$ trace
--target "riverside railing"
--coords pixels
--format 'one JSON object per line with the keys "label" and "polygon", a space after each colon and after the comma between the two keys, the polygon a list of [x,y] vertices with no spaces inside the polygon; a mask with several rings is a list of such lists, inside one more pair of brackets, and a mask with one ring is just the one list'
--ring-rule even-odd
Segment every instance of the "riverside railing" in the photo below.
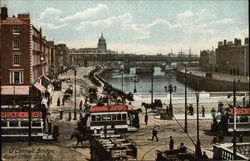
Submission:
{"label": "riverside railing", "polygon": [[[200,99],[211,99],[216,98],[225,99],[229,97],[229,96],[232,97],[232,92],[201,92],[199,93]],[[136,93],[133,95],[142,99],[147,99],[151,98],[151,94],[147,93]],[[169,94],[158,93],[154,93],[154,98],[157,99],[169,99]],[[184,99],[185,95],[185,93],[184,92],[174,93],[172,96],[173,99]],[[188,92],[187,95],[188,98],[194,98],[196,97],[196,93],[194,92]],[[248,95],[248,92],[238,92],[236,96],[241,96],[243,97]]]}

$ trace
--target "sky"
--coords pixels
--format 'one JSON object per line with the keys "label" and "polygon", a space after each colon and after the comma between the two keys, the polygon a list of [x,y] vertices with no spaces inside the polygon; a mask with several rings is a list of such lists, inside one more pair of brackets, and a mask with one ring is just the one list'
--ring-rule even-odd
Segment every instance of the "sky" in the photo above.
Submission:
{"label": "sky", "polygon": [[99,38],[102,32],[107,42],[107,48],[119,52],[142,54],[155,54],[159,53],[164,54],[171,52],[177,53],[182,50],[187,54],[190,48],[193,54],[199,54],[201,50],[216,48],[219,41],[227,40],[232,41],[236,38],[244,39],[249,34],[248,4],[247,0],[186,0],[143,0],[145,1],[133,0],[92,1],[68,0],[6,0],[3,2],[8,8],[8,12],[9,16],[16,15],[19,13],[29,13],[31,17],[31,21],[34,26],[41,29],[48,40],[53,40],[58,43],[66,43],[69,48],[73,48],[96,47]]}

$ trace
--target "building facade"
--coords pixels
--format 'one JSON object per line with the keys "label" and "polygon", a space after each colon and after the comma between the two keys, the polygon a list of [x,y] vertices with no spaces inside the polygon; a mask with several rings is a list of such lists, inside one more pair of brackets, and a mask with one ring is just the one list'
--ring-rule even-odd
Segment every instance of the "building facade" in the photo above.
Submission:
{"label": "building facade", "polygon": [[200,51],[200,64],[202,71],[213,72],[215,72],[216,68],[216,55],[215,51],[211,50],[202,50],[204,51]]}
{"label": "building facade", "polygon": [[235,37],[234,42],[230,41],[228,43],[225,39],[223,44],[220,40],[220,42],[218,42],[218,47],[216,50],[216,59],[217,71],[223,73],[231,74],[232,75],[249,76],[249,39],[247,38],[246,37],[243,46],[240,39],[236,39]]}

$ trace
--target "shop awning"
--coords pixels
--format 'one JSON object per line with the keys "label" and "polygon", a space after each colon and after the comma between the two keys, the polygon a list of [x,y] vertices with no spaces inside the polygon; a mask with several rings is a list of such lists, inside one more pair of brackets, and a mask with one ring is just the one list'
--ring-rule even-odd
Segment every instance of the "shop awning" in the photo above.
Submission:
{"label": "shop awning", "polygon": [[21,86],[14,85],[16,86],[1,86],[1,95],[29,95],[29,86],[25,85],[27,86],[19,85]]}
{"label": "shop awning", "polygon": [[42,85],[40,83],[36,82],[34,85],[34,87],[35,87],[42,92],[45,92],[46,88]]}

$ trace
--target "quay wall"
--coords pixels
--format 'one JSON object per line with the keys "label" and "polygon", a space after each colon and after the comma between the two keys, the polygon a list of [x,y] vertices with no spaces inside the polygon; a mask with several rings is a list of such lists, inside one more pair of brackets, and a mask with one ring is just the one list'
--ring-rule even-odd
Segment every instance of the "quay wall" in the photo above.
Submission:
{"label": "quay wall", "polygon": [[[224,91],[233,91],[233,82],[231,81],[221,80],[195,75],[191,73],[187,73],[187,86],[192,87],[190,88],[196,89],[196,82],[198,82],[199,86],[199,91],[215,92]],[[237,91],[249,91],[249,83],[247,82],[236,82]],[[179,81],[185,83],[185,73],[181,71],[176,71],[176,77],[177,81]]]}

